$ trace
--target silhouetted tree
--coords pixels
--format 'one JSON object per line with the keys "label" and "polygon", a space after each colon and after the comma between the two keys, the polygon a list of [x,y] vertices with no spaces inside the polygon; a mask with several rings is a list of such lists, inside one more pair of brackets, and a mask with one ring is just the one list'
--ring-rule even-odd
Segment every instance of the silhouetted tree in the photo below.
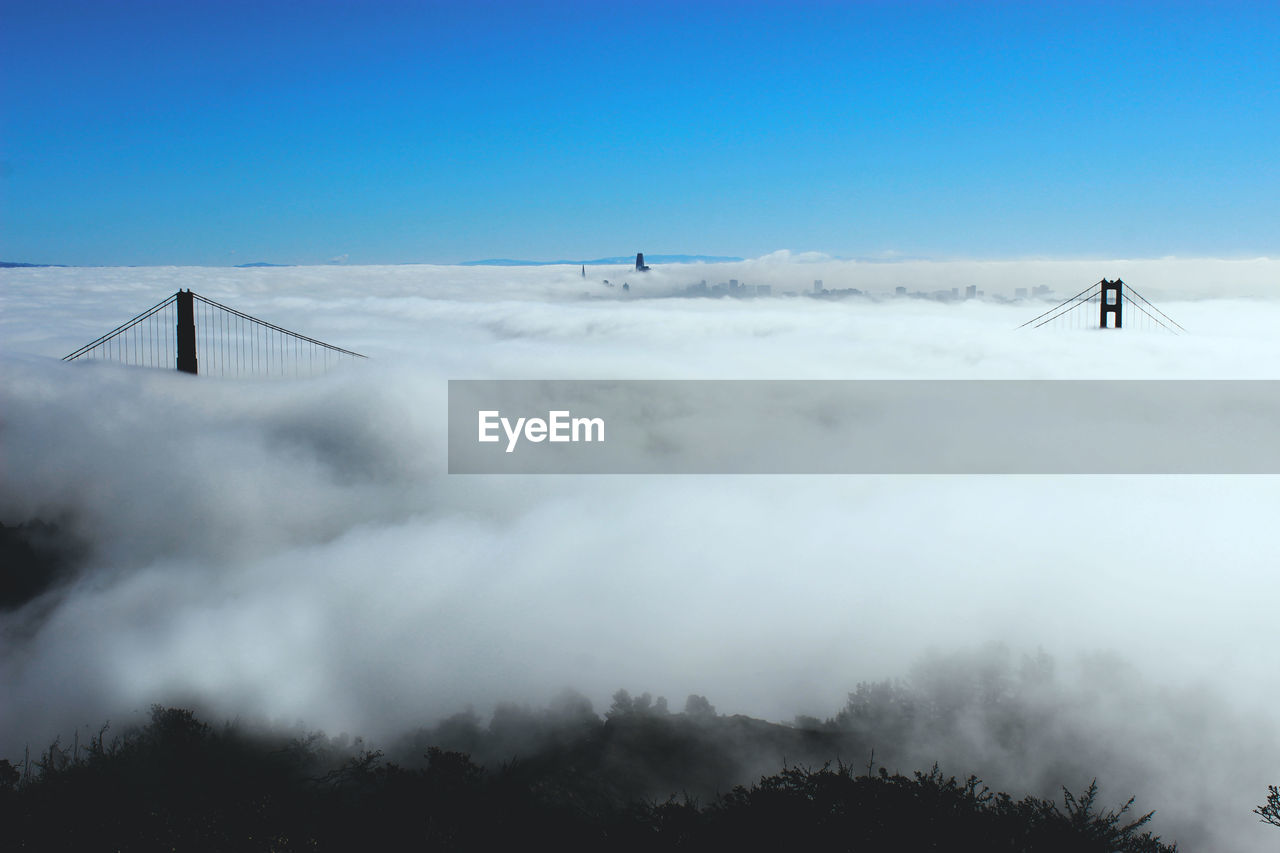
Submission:
{"label": "silhouetted tree", "polygon": [[11,792],[16,789],[21,778],[21,774],[19,770],[7,760],[0,760],[0,795],[7,792]]}
{"label": "silhouetted tree", "polygon": [[1254,813],[1260,817],[1261,821],[1280,828],[1280,788],[1274,785],[1270,787],[1266,802],[1254,809]]}
{"label": "silhouetted tree", "polygon": [[592,703],[587,697],[572,689],[566,688],[551,699],[548,710],[550,714],[564,721],[590,722],[598,722]]}
{"label": "silhouetted tree", "polygon": [[634,701],[629,692],[624,689],[620,689],[613,694],[611,707],[606,714],[606,719],[611,719],[620,716],[632,713],[634,709]]}

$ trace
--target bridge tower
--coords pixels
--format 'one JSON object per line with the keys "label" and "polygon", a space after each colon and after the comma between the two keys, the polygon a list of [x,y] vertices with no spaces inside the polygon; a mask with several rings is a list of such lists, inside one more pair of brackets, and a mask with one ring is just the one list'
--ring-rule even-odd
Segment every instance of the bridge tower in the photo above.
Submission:
{"label": "bridge tower", "polygon": [[1112,327],[1118,329],[1122,328],[1122,295],[1123,281],[1118,278],[1114,281],[1109,281],[1104,278],[1100,283],[1101,287],[1100,314],[1100,328],[1108,328],[1108,315],[1114,315],[1114,323]]}
{"label": "bridge tower", "polygon": [[189,290],[178,290],[176,297],[177,314],[176,335],[176,346],[177,350],[176,367],[178,371],[193,374],[198,374],[196,346],[196,334],[194,313],[194,294]]}
{"label": "bridge tower", "polygon": [[[197,356],[198,332],[206,375],[233,376],[298,376],[328,371],[330,364],[347,357],[364,359],[363,355],[285,329],[216,302],[183,288],[115,329],[63,358],[63,362],[83,358],[108,360],[139,367],[176,367],[177,371],[194,375],[200,372]],[[201,328],[197,329],[197,302],[199,306]]]}

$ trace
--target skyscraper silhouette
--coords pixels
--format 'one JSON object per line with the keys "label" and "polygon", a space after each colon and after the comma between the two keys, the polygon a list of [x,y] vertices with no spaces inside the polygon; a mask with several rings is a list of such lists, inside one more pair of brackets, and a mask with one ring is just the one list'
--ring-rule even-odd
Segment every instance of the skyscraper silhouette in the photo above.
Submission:
{"label": "skyscraper silhouette", "polygon": [[635,267],[636,271],[645,272],[649,271],[650,267],[644,264],[644,257],[642,252],[637,253]]}

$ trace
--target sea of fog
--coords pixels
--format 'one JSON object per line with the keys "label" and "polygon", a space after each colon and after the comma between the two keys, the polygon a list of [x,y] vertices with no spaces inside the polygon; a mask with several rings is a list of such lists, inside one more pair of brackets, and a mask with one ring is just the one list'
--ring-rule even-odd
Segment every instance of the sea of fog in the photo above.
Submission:
{"label": "sea of fog", "polygon": [[[1106,799],[1157,810],[1155,829],[1195,850],[1257,850],[1276,839],[1250,812],[1280,778],[1280,671],[1276,667],[1280,482],[1269,476],[862,476],[449,476],[445,462],[447,379],[1280,379],[1280,262],[1196,260],[852,263],[780,253],[737,264],[656,267],[646,275],[621,267],[539,267],[36,268],[0,271],[0,522],[54,521],[89,550],[73,585],[0,617],[0,757],[138,714],[153,703],[192,704],[213,717],[246,716],[380,739],[473,705],[482,714],[504,699],[539,705],[568,685],[604,709],[616,688],[671,697],[705,694],[720,710],[787,722],[798,714],[832,717],[859,681],[906,677],[921,656],[1003,644],[1016,653],[1047,651],[1065,685],[1090,698],[1064,710],[1094,729],[1116,764],[1097,769]],[[371,357],[320,378],[297,380],[222,379],[59,359],[181,288]],[[1060,298],[1119,275],[1190,332],[1176,336],[1158,329],[1016,329],[1053,302],[994,300],[1021,287],[1049,286]],[[774,297],[749,300],[670,298],[691,283],[770,284]],[[987,298],[957,302],[891,298],[895,286],[929,292],[973,285]],[[816,278],[829,289],[857,287],[877,298],[822,300],[784,294],[810,290]],[[979,749],[960,755],[950,772],[983,771]],[[1016,790],[1018,768],[1001,767],[989,781]],[[1119,661],[1106,681],[1090,681],[1100,658]]]}

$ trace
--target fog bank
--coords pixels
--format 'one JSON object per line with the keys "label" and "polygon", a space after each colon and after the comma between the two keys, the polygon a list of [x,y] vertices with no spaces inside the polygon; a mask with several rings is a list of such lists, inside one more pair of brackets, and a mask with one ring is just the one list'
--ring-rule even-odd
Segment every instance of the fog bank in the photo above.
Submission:
{"label": "fog bank", "polygon": [[[1127,660],[1134,678],[1076,694],[1108,744],[1152,771],[1137,792],[1144,807],[1204,821],[1206,850],[1256,849],[1270,837],[1251,815],[1280,763],[1274,727],[1250,724],[1280,699],[1280,678],[1273,664],[1277,481],[1268,477],[458,477],[445,473],[446,380],[464,378],[1184,378],[1280,379],[1280,302],[1268,298],[1276,261],[854,263],[775,255],[738,264],[622,269],[435,267],[39,269],[0,272],[0,523],[52,520],[90,549],[73,585],[1,617],[0,756],[162,701],[384,737],[472,705],[483,712],[502,700],[541,703],[571,685],[603,709],[617,687],[669,696],[707,695],[720,711],[777,719],[834,714],[859,681],[900,677],[932,650],[972,649],[992,640],[1073,662],[1101,652]],[[372,358],[321,378],[295,381],[228,380],[57,359],[182,287]],[[1119,274],[1192,333],[1133,330],[1014,330],[1053,303],[990,301],[995,292],[1045,283],[1062,297]],[[732,278],[773,286],[775,297],[751,300],[660,298],[697,281]],[[990,299],[955,303],[890,298],[895,285],[928,292],[978,284]],[[819,279],[884,297],[827,301],[779,295]],[[627,299],[601,279],[632,283]],[[1198,779],[1216,780],[1213,798],[1198,790]]]}

